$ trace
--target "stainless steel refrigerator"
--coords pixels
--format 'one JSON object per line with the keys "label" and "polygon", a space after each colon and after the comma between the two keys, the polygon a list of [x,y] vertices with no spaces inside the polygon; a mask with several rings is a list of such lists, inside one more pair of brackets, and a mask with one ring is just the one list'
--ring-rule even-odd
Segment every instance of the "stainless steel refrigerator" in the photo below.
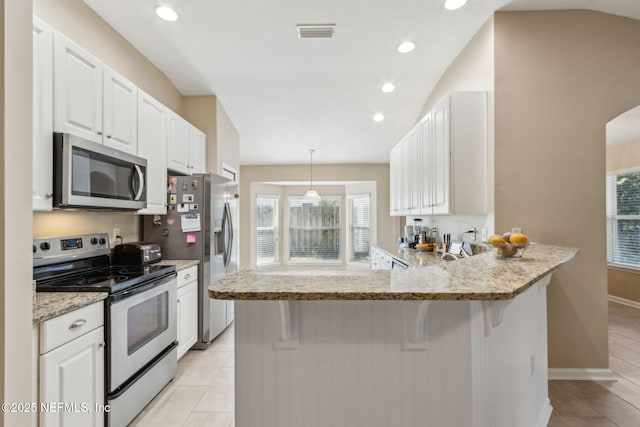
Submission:
{"label": "stainless steel refrigerator", "polygon": [[199,260],[198,275],[198,341],[193,348],[205,349],[233,320],[233,301],[213,300],[208,297],[208,286],[224,277],[237,271],[237,198],[238,189],[237,184],[224,177],[213,174],[199,174],[187,176],[169,176],[167,188],[167,215],[145,216],[143,231],[145,241],[157,243],[161,246],[164,259]]}

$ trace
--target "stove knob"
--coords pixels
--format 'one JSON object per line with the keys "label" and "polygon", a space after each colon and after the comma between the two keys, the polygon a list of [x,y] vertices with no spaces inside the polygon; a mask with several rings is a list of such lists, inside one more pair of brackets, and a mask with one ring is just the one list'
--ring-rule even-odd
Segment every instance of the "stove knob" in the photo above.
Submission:
{"label": "stove knob", "polygon": [[50,249],[50,244],[47,242],[42,242],[40,245],[40,249],[44,251],[46,251]]}
{"label": "stove knob", "polygon": [[98,243],[98,239],[96,237],[92,237],[90,240],[90,241],[92,245],[96,245]]}
{"label": "stove knob", "polygon": [[99,241],[100,245],[105,245],[106,243],[106,239],[104,238],[100,238]]}
{"label": "stove knob", "polygon": [[33,253],[36,253],[37,252],[37,248],[36,245],[33,245]]}

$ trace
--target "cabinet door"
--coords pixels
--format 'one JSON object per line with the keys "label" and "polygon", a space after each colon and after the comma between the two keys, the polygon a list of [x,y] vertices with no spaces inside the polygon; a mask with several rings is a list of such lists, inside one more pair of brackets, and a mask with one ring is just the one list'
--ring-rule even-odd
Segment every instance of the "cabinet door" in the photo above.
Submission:
{"label": "cabinet door", "polygon": [[197,342],[198,302],[198,281],[193,281],[177,289],[178,306],[177,317],[177,331],[178,347],[177,354],[178,360]]}
{"label": "cabinet door", "polygon": [[98,60],[76,44],[57,32],[54,35],[54,131],[69,133],[97,142],[102,142],[102,65]]}
{"label": "cabinet door", "polygon": [[171,112],[168,119],[168,149],[167,168],[180,174],[190,174],[189,163],[189,123],[176,114]]}
{"label": "cabinet door", "polygon": [[36,17],[33,17],[33,125],[32,202],[34,211],[52,211],[53,174],[52,170],[53,162],[52,156],[53,144],[52,136],[53,132],[53,31],[51,27]]}
{"label": "cabinet door", "polygon": [[451,161],[450,146],[449,100],[449,97],[445,97],[442,101],[435,106],[432,113],[433,117],[433,159],[432,168],[434,172],[433,179],[432,194],[433,213],[436,214],[450,213],[450,165]]}
{"label": "cabinet door", "polygon": [[190,174],[202,173],[206,173],[206,134],[191,125],[189,128],[189,154],[190,159],[189,163],[190,169]]}
{"label": "cabinet door", "polygon": [[138,94],[138,156],[145,158],[147,162],[146,176],[147,194],[147,207],[137,212],[141,214],[167,214],[167,141],[166,124],[167,109],[152,97],[140,90]]}
{"label": "cabinet door", "polygon": [[104,412],[96,411],[96,406],[104,404],[104,328],[100,327],[45,354],[40,357],[40,401],[44,403],[53,403],[61,402],[68,406],[66,410],[56,407],[50,411],[41,411],[40,425],[44,427],[58,426],[65,427],[103,426],[104,422]]}
{"label": "cabinet door", "polygon": [[136,155],[138,151],[137,144],[138,133],[137,128],[137,87],[108,67],[104,67],[103,90],[103,119],[104,129],[103,140],[105,145],[131,154]]}
{"label": "cabinet door", "polygon": [[401,215],[400,209],[401,201],[400,187],[401,181],[401,176],[400,174],[402,166],[401,161],[402,161],[401,154],[401,147],[399,144],[390,151],[390,216],[397,216]]}
{"label": "cabinet door", "polygon": [[421,181],[420,214],[425,215],[432,214],[433,210],[432,192],[433,186],[433,137],[432,114],[428,113],[420,123],[421,141],[421,162],[422,168]]}
{"label": "cabinet door", "polygon": [[409,214],[414,215],[420,215],[421,177],[423,167],[422,165],[420,141],[421,139],[421,134],[419,124],[410,133],[407,141],[408,145],[408,157],[407,168],[409,176],[409,198],[408,196],[409,204]]}

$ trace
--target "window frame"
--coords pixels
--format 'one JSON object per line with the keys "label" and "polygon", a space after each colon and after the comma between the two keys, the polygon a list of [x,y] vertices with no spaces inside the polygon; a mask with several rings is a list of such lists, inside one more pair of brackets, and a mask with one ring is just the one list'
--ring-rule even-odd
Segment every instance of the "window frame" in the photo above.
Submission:
{"label": "window frame", "polygon": [[[346,198],[347,203],[346,238],[346,263],[354,265],[369,265],[370,261],[371,237],[372,232],[371,221],[371,202],[372,198],[370,193],[361,193],[359,194],[348,194]],[[368,255],[366,260],[357,260],[351,259],[354,253],[353,224],[353,201],[357,199],[363,199],[366,198],[368,203],[368,211],[367,215],[368,223],[367,227],[356,227],[359,229],[364,229],[368,230]]]}
{"label": "window frame", "polygon": [[[605,220],[606,224],[607,266],[610,268],[623,271],[627,271],[640,272],[640,262],[636,264],[625,263],[618,260],[613,260],[614,256],[613,252],[619,239],[618,234],[618,221],[633,220],[640,221],[640,213],[637,215],[617,215],[617,178],[621,175],[635,174],[640,175],[640,168],[626,169],[608,172],[606,176],[605,187],[606,205]],[[640,242],[638,242],[638,252],[640,255]]]}
{"label": "window frame", "polygon": [[314,203],[330,200],[335,201],[339,203],[338,219],[339,223],[338,227],[332,227],[337,233],[339,241],[338,244],[338,254],[337,259],[333,260],[326,259],[310,260],[309,259],[301,260],[292,259],[291,254],[292,249],[291,240],[292,239],[291,214],[292,200],[304,200],[304,196],[298,195],[289,195],[287,198],[287,204],[286,208],[287,212],[287,241],[286,254],[283,254],[283,261],[286,256],[286,263],[290,265],[338,265],[343,264],[344,241],[343,212],[344,206],[343,197],[339,195],[327,196],[322,196],[322,200]]}
{"label": "window frame", "polygon": [[271,200],[275,202],[274,226],[270,227],[259,227],[265,229],[273,229],[274,233],[274,246],[275,244],[274,262],[259,263],[258,246],[256,243],[255,254],[255,259],[254,259],[256,268],[260,268],[278,265],[281,265],[281,247],[280,243],[281,223],[281,205],[280,201],[281,197],[277,195],[263,195],[259,194],[256,195],[254,207],[255,217],[253,231],[257,233],[258,231],[258,218],[257,208],[259,199]]}

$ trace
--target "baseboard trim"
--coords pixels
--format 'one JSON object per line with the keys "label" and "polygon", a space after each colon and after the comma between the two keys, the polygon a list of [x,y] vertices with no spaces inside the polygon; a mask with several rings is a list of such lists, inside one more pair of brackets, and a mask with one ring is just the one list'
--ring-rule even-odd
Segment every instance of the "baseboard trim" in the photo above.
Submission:
{"label": "baseboard trim", "polygon": [[549,423],[553,408],[550,403],[550,399],[546,399],[546,401],[544,407],[543,407],[538,419],[538,422],[536,423],[536,427],[546,427]]}
{"label": "baseboard trim", "polygon": [[583,369],[567,368],[548,368],[548,380],[579,380],[602,381],[616,381],[614,374],[610,369],[593,369],[587,368]]}
{"label": "baseboard trim", "polygon": [[635,301],[619,297],[612,295],[608,295],[608,300],[612,302],[621,304],[629,306],[640,309],[640,302]]}

